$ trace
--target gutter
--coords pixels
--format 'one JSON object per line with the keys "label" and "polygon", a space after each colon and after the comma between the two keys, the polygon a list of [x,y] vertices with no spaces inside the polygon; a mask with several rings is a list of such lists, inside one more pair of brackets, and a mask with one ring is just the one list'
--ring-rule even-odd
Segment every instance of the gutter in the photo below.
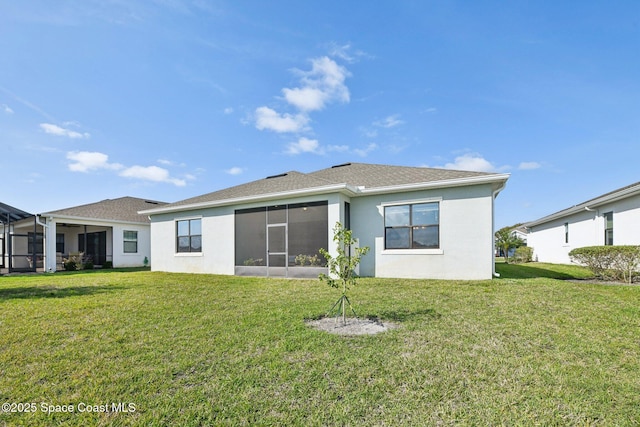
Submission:
{"label": "gutter", "polygon": [[344,183],[342,184],[332,184],[332,185],[280,192],[263,194],[252,196],[210,201],[159,208],[139,211],[138,213],[144,215],[151,215],[169,213],[192,210],[233,205],[241,203],[250,203],[270,200],[275,199],[289,198],[297,196],[309,196],[337,192],[345,193],[352,197],[357,195],[361,191],[357,188]]}
{"label": "gutter", "polygon": [[36,221],[36,223],[44,228],[49,228],[49,225],[45,223],[41,222],[40,222],[39,218],[43,215],[39,214],[37,214],[35,215]]}

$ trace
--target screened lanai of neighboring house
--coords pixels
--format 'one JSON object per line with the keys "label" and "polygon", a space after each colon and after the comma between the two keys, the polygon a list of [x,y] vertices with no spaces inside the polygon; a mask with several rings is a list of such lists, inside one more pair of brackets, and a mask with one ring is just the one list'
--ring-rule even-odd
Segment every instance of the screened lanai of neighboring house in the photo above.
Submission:
{"label": "screened lanai of neighboring house", "polygon": [[[36,216],[22,210],[0,202],[0,222],[1,226],[0,243],[0,272],[27,272],[36,271],[38,264],[42,262],[42,253],[37,253],[37,227]],[[28,231],[31,227],[26,228],[22,227],[16,232],[14,225],[19,222],[23,224],[30,218],[33,218],[33,231]]]}

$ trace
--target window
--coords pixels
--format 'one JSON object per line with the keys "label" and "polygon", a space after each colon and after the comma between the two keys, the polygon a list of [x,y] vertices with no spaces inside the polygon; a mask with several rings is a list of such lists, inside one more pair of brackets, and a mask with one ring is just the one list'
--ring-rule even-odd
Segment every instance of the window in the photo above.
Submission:
{"label": "window", "polygon": [[138,253],[138,231],[128,231],[124,230],[123,233],[123,249],[124,253]]}
{"label": "window", "polygon": [[439,248],[439,202],[432,202],[430,203],[425,203],[390,206],[384,207],[385,233],[385,249],[428,249]]}
{"label": "window", "polygon": [[64,254],[65,252],[65,235],[61,233],[57,233],[56,236],[56,252]]}
{"label": "window", "polygon": [[604,235],[605,245],[613,245],[613,212],[609,212],[604,214],[605,224],[605,231]]}
{"label": "window", "polygon": [[201,241],[201,219],[190,219],[188,220],[180,220],[176,222],[177,238],[177,252],[202,252]]}
{"label": "window", "polygon": [[569,242],[569,223],[564,223],[564,229],[565,239],[565,243],[568,244]]}

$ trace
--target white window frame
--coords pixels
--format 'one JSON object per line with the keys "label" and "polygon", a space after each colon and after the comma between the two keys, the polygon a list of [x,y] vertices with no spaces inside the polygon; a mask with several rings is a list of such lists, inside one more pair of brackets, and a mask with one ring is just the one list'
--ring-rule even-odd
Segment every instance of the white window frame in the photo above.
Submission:
{"label": "white window frame", "polygon": [[[177,218],[174,219],[174,255],[178,257],[199,257],[203,256],[204,248],[203,231],[203,216],[193,216]],[[178,252],[178,222],[183,221],[191,221],[193,220],[200,220],[201,230],[201,247],[199,252]]]}
{"label": "white window frame", "polygon": [[433,197],[431,198],[426,198],[407,200],[388,202],[384,202],[380,204],[381,212],[383,219],[383,231],[382,235],[383,243],[383,248],[380,255],[443,255],[444,251],[442,247],[441,232],[441,220],[438,221],[439,244],[440,248],[424,249],[386,249],[384,215],[385,207],[421,204],[428,203],[439,203],[439,215],[442,219],[443,205],[443,197]]}

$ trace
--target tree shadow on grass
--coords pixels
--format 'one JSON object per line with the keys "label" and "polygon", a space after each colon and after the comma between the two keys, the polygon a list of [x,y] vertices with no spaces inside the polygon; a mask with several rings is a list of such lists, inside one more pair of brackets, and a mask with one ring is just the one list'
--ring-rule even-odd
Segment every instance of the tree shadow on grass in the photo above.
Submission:
{"label": "tree shadow on grass", "polygon": [[417,310],[401,309],[391,310],[380,312],[375,315],[368,315],[365,317],[375,320],[382,321],[384,320],[396,322],[402,322],[425,318],[436,319],[440,318],[442,315],[433,309],[419,309]]}
{"label": "tree shadow on grass", "polygon": [[108,286],[79,286],[65,287],[45,286],[15,287],[0,289],[0,302],[13,299],[28,299],[51,298],[62,298],[100,294],[110,292],[117,291],[127,288],[119,285],[112,285]]}
{"label": "tree shadow on grass", "polygon": [[528,265],[497,263],[496,266],[496,271],[500,274],[500,278],[511,279],[543,278],[548,278],[561,280],[574,279],[579,279],[581,278],[574,275],[547,268]]}

